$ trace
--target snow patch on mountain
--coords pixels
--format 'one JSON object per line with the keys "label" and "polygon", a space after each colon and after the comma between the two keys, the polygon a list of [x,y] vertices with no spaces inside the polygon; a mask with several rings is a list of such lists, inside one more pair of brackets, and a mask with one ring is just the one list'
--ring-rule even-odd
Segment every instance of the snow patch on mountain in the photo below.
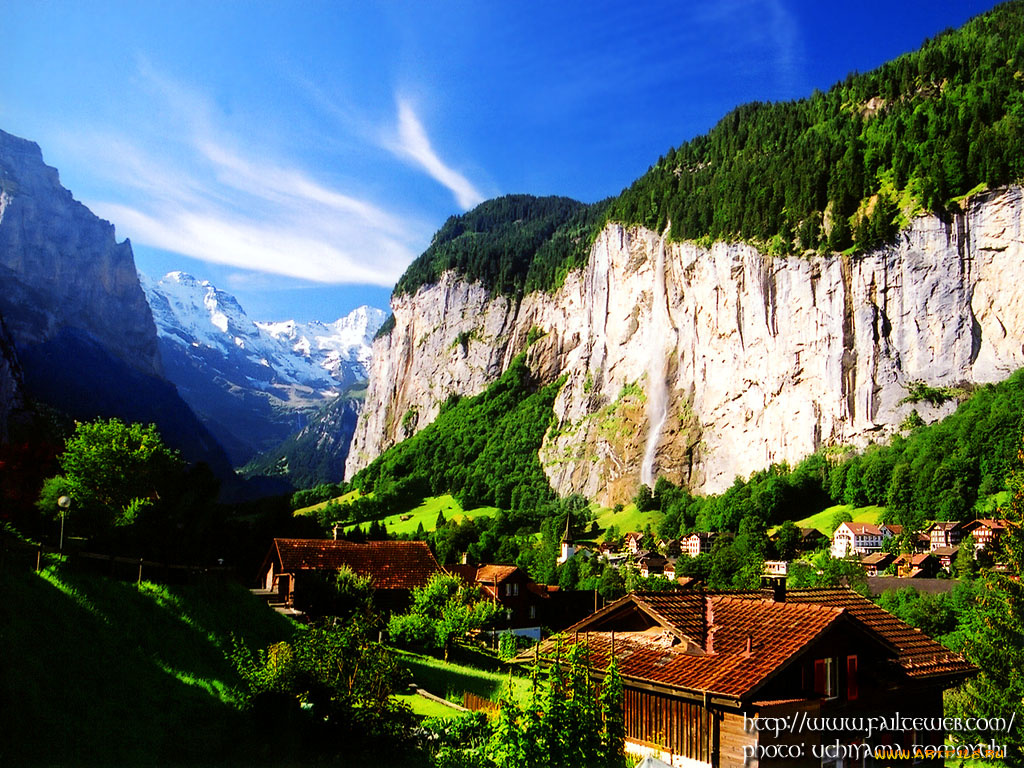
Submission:
{"label": "snow patch on mountain", "polygon": [[260,322],[250,319],[235,297],[205,281],[178,270],[156,281],[140,275],[161,339],[180,348],[182,352],[212,352],[236,363],[253,387],[266,391],[291,385],[311,388],[325,396],[336,396],[341,389],[366,379],[373,336],[387,317],[385,311],[364,305],[332,323],[284,321],[278,322]]}

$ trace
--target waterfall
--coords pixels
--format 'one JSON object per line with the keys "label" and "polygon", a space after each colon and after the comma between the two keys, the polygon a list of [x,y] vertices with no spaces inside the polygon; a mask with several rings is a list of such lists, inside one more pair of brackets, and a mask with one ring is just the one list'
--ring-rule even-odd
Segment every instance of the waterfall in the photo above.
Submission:
{"label": "waterfall", "polygon": [[652,303],[652,315],[648,330],[647,402],[646,407],[649,428],[641,471],[641,481],[653,489],[655,482],[655,456],[668,411],[667,371],[670,349],[674,348],[674,339],[670,338],[674,333],[668,313],[665,279],[665,245],[671,224],[669,222],[659,241],[655,264]]}

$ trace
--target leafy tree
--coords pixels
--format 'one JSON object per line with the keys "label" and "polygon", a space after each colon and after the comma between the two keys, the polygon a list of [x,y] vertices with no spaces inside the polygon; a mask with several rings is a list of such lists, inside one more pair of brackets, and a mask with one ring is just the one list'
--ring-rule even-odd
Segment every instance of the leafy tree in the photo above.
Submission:
{"label": "leafy tree", "polygon": [[443,573],[433,574],[426,586],[412,590],[413,606],[408,614],[397,614],[391,617],[388,627],[392,639],[402,644],[423,644],[442,650],[446,661],[452,644],[456,639],[482,627],[493,618],[496,610],[494,605],[485,598],[478,587],[465,585],[459,577]]}
{"label": "leafy tree", "polygon": [[308,733],[324,748],[336,750],[344,749],[348,760],[369,752],[399,753],[412,751],[414,720],[407,706],[394,698],[407,674],[385,647],[373,641],[363,626],[357,622],[299,629],[293,638],[252,654],[245,646],[235,644],[233,658],[246,687],[243,693],[245,704],[270,726],[288,720],[305,719],[311,729]]}
{"label": "leafy tree", "polygon": [[333,573],[303,573],[299,575],[301,586],[296,592],[296,607],[308,615],[317,618],[329,616],[349,621],[358,616],[364,622],[370,622],[372,617],[373,599],[374,590],[371,578],[357,574],[347,566],[343,566]]}
{"label": "leafy tree", "polygon": [[[549,665],[544,681],[540,681],[538,671],[534,670],[535,687],[532,699],[523,706],[515,700],[510,685],[504,688],[487,752],[491,765],[515,768],[560,768],[564,766],[579,766],[583,768],[624,768],[624,727],[621,677],[613,661],[607,668],[599,696],[591,678],[585,645],[575,644],[564,657],[560,648]],[[568,668],[562,665],[567,656]]]}
{"label": "leafy tree", "polygon": [[654,496],[650,488],[646,484],[641,484],[638,489],[633,501],[637,508],[641,512],[649,512],[657,507]]}
{"label": "leafy tree", "polygon": [[597,589],[599,593],[605,600],[610,602],[618,599],[624,596],[626,592],[625,584],[617,569],[609,565],[607,565],[602,573]]}
{"label": "leafy tree", "polygon": [[831,517],[828,527],[830,532],[834,533],[837,528],[845,522],[853,522],[853,517],[849,509],[838,509]]}
{"label": "leafy tree", "polygon": [[[1008,717],[1024,700],[1024,679],[1020,671],[1024,666],[1024,580],[1024,493],[1024,447],[1018,453],[1018,465],[1008,483],[1011,496],[1009,504],[1000,514],[1009,522],[1002,540],[1002,558],[1006,566],[1006,572],[987,571],[982,578],[983,588],[976,593],[976,601],[965,632],[963,648],[972,662],[979,667],[981,673],[963,685],[963,695],[955,699],[955,706],[963,713],[978,717]],[[1019,764],[1024,758],[1024,724],[1015,721],[1014,729],[999,735],[999,740],[1010,747],[1007,764]],[[991,732],[970,734],[980,740],[991,738]]]}
{"label": "leafy tree", "polygon": [[59,489],[70,496],[73,503],[68,516],[68,525],[78,525],[79,532],[89,534],[103,533],[115,526],[131,525],[144,515],[159,510],[163,498],[173,494],[175,482],[183,477],[184,463],[177,452],[167,447],[160,438],[155,425],[127,424],[116,419],[77,423],[74,434],[66,441],[65,450],[58,458],[63,475],[45,482],[40,503],[49,506],[53,494]]}
{"label": "leafy tree", "polygon": [[780,525],[776,531],[775,536],[775,544],[778,556],[784,560],[792,560],[795,556],[801,540],[801,533],[799,528],[791,521],[787,520]]}

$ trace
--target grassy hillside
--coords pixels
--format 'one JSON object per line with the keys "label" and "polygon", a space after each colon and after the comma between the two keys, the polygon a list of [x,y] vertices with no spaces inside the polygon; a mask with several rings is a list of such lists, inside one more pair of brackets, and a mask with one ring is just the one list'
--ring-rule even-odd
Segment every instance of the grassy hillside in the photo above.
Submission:
{"label": "grassy hillside", "polygon": [[633,502],[626,505],[618,512],[610,508],[597,508],[597,521],[600,528],[605,529],[611,526],[616,526],[621,536],[631,532],[643,532],[646,525],[651,525],[653,531],[657,531],[657,527],[663,516],[661,510],[654,510],[642,513]]}
{"label": "grassy hillside", "polygon": [[233,702],[240,681],[228,656],[233,636],[255,649],[289,636],[292,624],[235,584],[210,583],[173,587],[129,584],[90,575],[48,570],[38,574],[9,565],[0,572],[0,646],[4,649],[0,671],[0,707],[5,722],[0,730],[0,766],[86,765],[117,766],[154,765],[244,764],[258,756],[245,745],[259,741]]}
{"label": "grassy hillside", "polygon": [[831,535],[831,522],[836,513],[841,511],[850,512],[854,522],[876,524],[880,522],[884,508],[877,506],[872,506],[856,508],[850,505],[836,505],[827,508],[818,513],[794,522],[798,527],[814,528],[827,536]]}
{"label": "grassy hillside", "polygon": [[484,516],[492,516],[498,512],[498,507],[480,507],[464,510],[457,500],[449,494],[424,499],[422,504],[404,513],[392,515],[383,519],[388,534],[399,535],[415,533],[421,523],[426,533],[435,530],[438,513],[442,512],[447,520],[458,519],[458,520],[471,519]]}

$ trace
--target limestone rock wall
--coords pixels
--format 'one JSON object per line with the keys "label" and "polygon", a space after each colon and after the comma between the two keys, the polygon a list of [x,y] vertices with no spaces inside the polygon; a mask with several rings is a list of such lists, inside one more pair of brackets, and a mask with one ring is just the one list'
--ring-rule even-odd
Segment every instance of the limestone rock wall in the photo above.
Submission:
{"label": "limestone rock wall", "polygon": [[[474,394],[487,387],[540,330],[546,334],[529,346],[527,359],[545,382],[567,374],[541,458],[553,485],[562,495],[576,491],[610,504],[635,493],[650,422],[647,396],[651,371],[665,371],[669,412],[657,439],[653,470],[700,492],[718,492],[741,476],[777,461],[795,462],[822,446],[885,439],[914,407],[929,421],[949,412],[954,405],[899,404],[909,383],[920,379],[933,387],[998,381],[1024,365],[1024,198],[1019,186],[979,195],[948,223],[932,216],[917,218],[892,246],[854,257],[828,256],[772,258],[747,245],[718,243],[706,250],[691,243],[664,243],[659,233],[609,224],[595,243],[586,269],[570,275],[559,292],[529,294],[520,303],[446,274],[438,284],[392,302],[397,325],[375,344],[369,391],[346,467],[349,476],[391,445],[431,422],[449,394]],[[669,323],[654,322],[655,262],[661,247],[665,247],[665,296]]]}
{"label": "limestone rock wall", "polygon": [[95,216],[60,184],[57,170],[45,165],[38,144],[0,131],[0,285],[0,310],[19,349],[45,342],[69,326],[86,332],[109,353],[148,375],[160,373],[160,366],[155,325],[137,276],[130,242],[116,243],[113,225]]}

